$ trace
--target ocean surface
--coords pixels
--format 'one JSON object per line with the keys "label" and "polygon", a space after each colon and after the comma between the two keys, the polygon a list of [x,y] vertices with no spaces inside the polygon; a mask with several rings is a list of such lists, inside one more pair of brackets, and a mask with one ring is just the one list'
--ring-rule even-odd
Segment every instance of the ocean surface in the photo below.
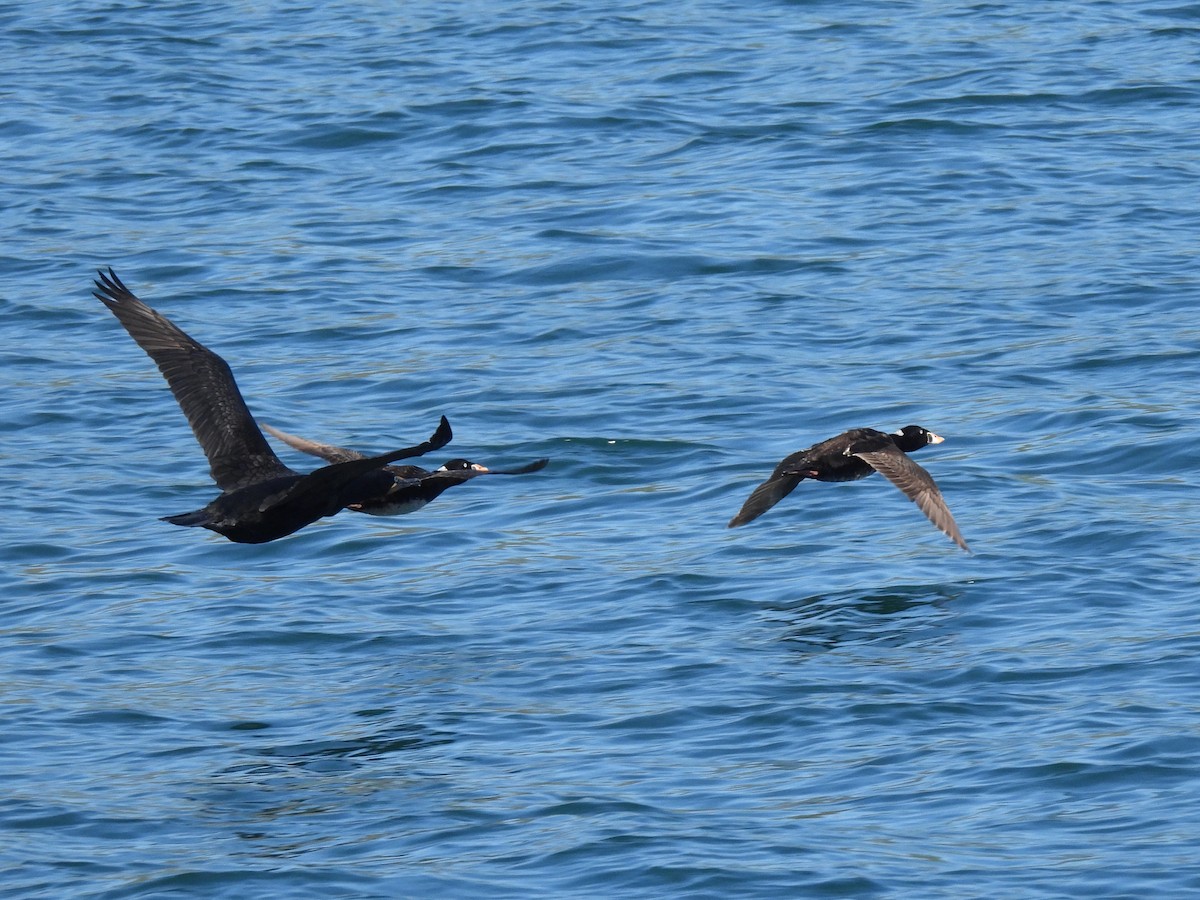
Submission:
{"label": "ocean surface", "polygon": [[[1181,2],[573,2],[24,2],[0,6],[0,491],[0,895],[17,898],[1176,897],[1200,895],[1200,507],[1200,4]],[[445,413],[456,437],[441,453],[504,468],[549,456],[542,473],[471,481],[414,515],[383,520],[347,512],[264,546],[159,522],[214,498],[206,461],[158,371],[89,290],[101,266],[230,362],[254,415],[288,431],[377,453],[423,439]],[[917,457],[937,480],[975,554],[961,552],[883,479],[802,486],[760,520],[731,531],[724,524],[783,455],[856,425],[893,430],[912,422],[947,438]],[[317,462],[276,444],[285,462],[303,469]]]}

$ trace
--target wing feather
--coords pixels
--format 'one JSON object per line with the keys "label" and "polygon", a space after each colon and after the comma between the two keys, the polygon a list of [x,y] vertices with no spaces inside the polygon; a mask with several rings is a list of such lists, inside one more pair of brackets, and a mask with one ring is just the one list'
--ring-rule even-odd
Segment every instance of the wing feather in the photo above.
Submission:
{"label": "wing feather", "polygon": [[223,491],[229,491],[271,478],[296,474],[283,464],[269,446],[250,413],[227,363],[219,356],[189,336],[165,317],[145,304],[127,288],[110,268],[107,273],[100,271],[94,294],[114,314],[130,335],[158,366],[190,424],[194,434],[208,458],[213,479]]}
{"label": "wing feather", "polygon": [[[319,442],[297,436],[283,431],[265,423],[260,423],[265,431],[297,450],[323,459],[334,464],[367,458],[367,454],[352,449]],[[446,417],[442,416],[436,430],[426,442],[411,449],[415,451],[420,448],[420,452],[411,452],[409,456],[420,456],[440,449],[452,441],[453,433]],[[398,468],[416,468],[414,467],[394,467]]]}
{"label": "wing feather", "polygon": [[280,430],[264,422],[260,424],[263,430],[275,437],[294,449],[325,460],[330,463],[339,463],[359,459],[366,458],[366,454],[355,450],[310,440]]}
{"label": "wing feather", "polygon": [[965,551],[971,552],[932,476],[897,447],[892,446],[877,450],[853,453],[885,477],[915,503],[932,523]]}
{"label": "wing feather", "polygon": [[747,523],[760,516],[782,500],[803,480],[803,476],[798,474],[784,473],[779,470],[784,468],[782,462],[773,475],[756,487],[737,514],[729,522],[727,527],[733,528]]}
{"label": "wing feather", "polygon": [[505,470],[489,469],[488,472],[479,474],[502,475],[518,475],[527,474],[539,471],[545,468],[549,462],[549,458],[541,458],[514,469]]}

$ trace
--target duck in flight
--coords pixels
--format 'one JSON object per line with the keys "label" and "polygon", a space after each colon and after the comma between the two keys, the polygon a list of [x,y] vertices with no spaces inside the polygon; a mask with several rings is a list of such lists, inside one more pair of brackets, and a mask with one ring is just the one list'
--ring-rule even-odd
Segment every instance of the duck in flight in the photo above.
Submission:
{"label": "duck in flight", "polygon": [[920,426],[910,425],[890,434],[867,428],[853,429],[787,456],[778,464],[770,477],[755,488],[738,513],[727,523],[730,528],[745,524],[760,516],[789,494],[804,479],[831,482],[859,480],[877,472],[881,473],[915,503],[934,525],[965,551],[971,552],[931,475],[906,455],[930,444],[941,443],[944,439]]}
{"label": "duck in flight", "polygon": [[[378,516],[391,516],[412,513],[424,507],[449,488],[463,483],[481,475],[520,475],[538,471],[546,467],[548,459],[542,458],[512,470],[495,470],[460,458],[451,460],[434,470],[427,470],[414,465],[388,466],[383,470],[392,476],[393,482],[378,494],[346,504],[350,510]],[[313,441],[284,432],[265,423],[260,423],[265,431],[297,450],[337,464],[365,458],[365,454],[355,450]]]}
{"label": "duck in flight", "polygon": [[211,476],[223,493],[200,510],[163,518],[174,525],[206,528],[238,543],[263,543],[286,536],[349,505],[367,501],[388,489],[396,479],[383,468],[395,461],[438,450],[451,440],[451,429],[444,416],[430,439],[414,446],[371,457],[362,456],[331,464],[304,475],[285,466],[272,450],[251,415],[226,362],[135,296],[110,269],[99,273],[94,292],[160,369],[209,461]]}

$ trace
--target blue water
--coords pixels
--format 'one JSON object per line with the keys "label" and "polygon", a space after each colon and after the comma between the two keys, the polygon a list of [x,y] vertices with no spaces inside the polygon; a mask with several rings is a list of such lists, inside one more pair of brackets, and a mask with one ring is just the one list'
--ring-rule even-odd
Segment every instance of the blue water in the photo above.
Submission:
{"label": "blue water", "polygon": [[[1135,0],[1083,3],[801,2],[417,3],[15,3],[0,9],[0,267],[0,699],[0,894],[16,897],[1149,897],[1200,893],[1200,604],[1197,595],[1197,386],[1200,382],[1200,5]],[[101,264],[231,362],[255,415],[290,431],[379,452],[426,436],[444,412],[456,428],[449,454],[504,467],[551,456],[542,474],[472,481],[413,516],[386,521],[344,513],[270,545],[245,546],[157,521],[214,497],[205,461],[156,369],[89,292]],[[921,453],[976,554],[962,554],[880,477],[845,485],[806,484],[757,523],[732,531],[723,525],[782,455],[855,425],[893,429],[915,421],[948,438]]]}

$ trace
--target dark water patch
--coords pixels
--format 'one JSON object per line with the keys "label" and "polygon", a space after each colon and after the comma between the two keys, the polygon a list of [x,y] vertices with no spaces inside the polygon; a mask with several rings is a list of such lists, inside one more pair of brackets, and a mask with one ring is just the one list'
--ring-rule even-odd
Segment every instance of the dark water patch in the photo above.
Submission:
{"label": "dark water patch", "polygon": [[922,135],[942,134],[963,136],[985,133],[989,131],[998,130],[999,126],[985,123],[969,123],[958,120],[938,119],[926,117],[908,117],[904,118],[891,118],[871,124],[863,130],[868,134],[877,132]]}
{"label": "dark water patch", "polygon": [[950,586],[897,586],[884,591],[844,595],[810,597],[785,603],[774,602],[770,606],[769,620],[781,622],[786,628],[780,638],[799,649],[828,650],[847,643],[896,645],[916,640],[937,640],[937,627],[948,614],[947,608],[962,592]]}
{"label": "dark water patch", "polygon": [[341,762],[349,764],[359,760],[369,761],[378,760],[389,755],[453,743],[453,736],[415,726],[396,728],[369,736],[350,739],[328,739],[302,742],[297,744],[265,747],[256,751],[260,756],[284,760],[290,765],[308,766],[329,772],[326,762]]}
{"label": "dark water patch", "polygon": [[784,273],[808,265],[807,261],[763,257],[740,260],[726,260],[702,257],[649,257],[633,253],[619,256],[593,255],[563,263],[556,263],[512,276],[516,283],[536,286],[569,283],[574,284],[601,281],[633,281],[641,283],[647,280],[712,277],[716,276]]}
{"label": "dark water patch", "polygon": [[389,131],[344,125],[335,129],[323,124],[306,129],[298,136],[291,138],[289,143],[299,148],[319,150],[352,150],[358,147],[397,141],[402,139],[402,135]]}
{"label": "dark water patch", "polygon": [[306,871],[302,873],[286,870],[257,869],[245,866],[229,868],[200,868],[141,881],[137,884],[107,891],[99,895],[107,900],[120,900],[124,898],[151,897],[169,894],[220,897],[246,896],[246,892],[259,892],[263,895],[303,895],[314,889],[320,889],[324,896],[335,897],[364,896],[382,896],[370,892],[371,879],[331,867],[330,871]]}

